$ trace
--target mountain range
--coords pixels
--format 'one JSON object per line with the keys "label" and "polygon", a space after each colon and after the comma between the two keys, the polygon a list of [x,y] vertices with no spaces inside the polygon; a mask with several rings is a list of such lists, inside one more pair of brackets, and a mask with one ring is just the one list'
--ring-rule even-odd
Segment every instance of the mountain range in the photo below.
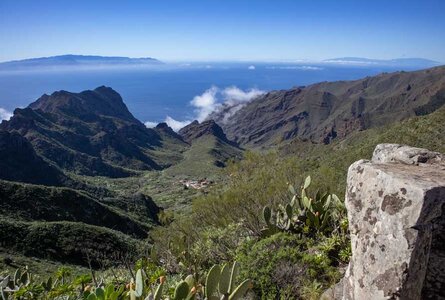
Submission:
{"label": "mountain range", "polygon": [[163,64],[162,62],[156,59],[148,57],[144,58],[136,58],[113,56],[110,57],[106,56],[78,55],[66,54],[68,55],[63,55],[47,57],[34,58],[10,61],[0,63],[0,70],[23,70],[55,68],[86,68],[111,67],[134,66],[150,66]]}
{"label": "mountain range", "polygon": [[335,58],[324,60],[323,59],[323,63],[339,64],[362,65],[386,66],[409,67],[419,67],[424,68],[436,66],[440,65],[440,63],[436,61],[431,60],[422,58],[406,58],[386,59],[388,60],[380,59],[373,59],[358,57],[342,57],[340,58]]}
{"label": "mountain range", "polygon": [[141,239],[145,239],[153,226],[159,223],[158,214],[163,208],[151,198],[159,186],[165,187],[165,178],[169,177],[168,188],[179,189],[184,194],[184,189],[177,185],[180,178],[192,179],[209,178],[221,171],[230,160],[242,158],[244,149],[279,148],[285,145],[288,153],[294,153],[301,143],[318,146],[348,139],[361,131],[390,125],[414,116],[425,116],[434,113],[437,120],[442,114],[435,113],[445,105],[445,67],[437,67],[419,71],[387,73],[352,81],[323,82],[309,86],[269,92],[233,110],[227,107],[210,115],[209,119],[202,122],[194,121],[176,133],[165,122],[149,129],[131,114],[120,95],[110,87],[103,86],[78,93],[59,91],[42,96],[25,108],[16,109],[11,119],[0,123],[0,232],[7,241],[0,248],[30,256],[45,257],[53,260],[86,265],[86,252],[93,264],[100,265],[101,257],[124,253],[133,253]]}

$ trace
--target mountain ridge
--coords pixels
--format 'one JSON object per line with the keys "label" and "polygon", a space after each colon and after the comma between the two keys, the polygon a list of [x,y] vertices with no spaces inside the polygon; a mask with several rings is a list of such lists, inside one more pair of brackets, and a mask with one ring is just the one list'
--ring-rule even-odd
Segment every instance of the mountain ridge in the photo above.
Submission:
{"label": "mountain ridge", "polygon": [[322,82],[303,87],[298,87],[288,90],[272,91],[256,98],[244,106],[229,118],[225,118],[224,114],[214,113],[208,117],[221,125],[228,138],[245,147],[267,147],[294,138],[309,139],[315,142],[330,143],[332,139],[344,137],[354,131],[385,125],[408,118],[412,116],[431,113],[442,106],[445,102],[445,65],[419,71],[386,73],[351,81]]}

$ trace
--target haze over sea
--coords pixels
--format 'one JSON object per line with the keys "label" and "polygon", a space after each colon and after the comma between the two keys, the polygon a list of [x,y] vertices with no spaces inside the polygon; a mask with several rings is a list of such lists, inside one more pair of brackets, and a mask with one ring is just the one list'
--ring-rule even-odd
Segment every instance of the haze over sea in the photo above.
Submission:
{"label": "haze over sea", "polygon": [[[395,66],[362,66],[298,63],[218,63],[207,62],[203,63],[170,63],[160,67],[146,68],[103,69],[70,71],[66,70],[0,72],[0,118],[9,115],[16,107],[25,107],[45,93],[50,94],[58,90],[78,92],[103,85],[111,87],[120,93],[129,109],[137,118],[151,126],[167,119],[169,124],[177,130],[185,122],[202,118],[217,105],[234,97],[239,101],[247,101],[261,91],[267,91],[305,85],[323,81],[350,80],[375,75],[382,72],[390,72],[403,69]],[[406,72],[415,68],[403,67]]]}

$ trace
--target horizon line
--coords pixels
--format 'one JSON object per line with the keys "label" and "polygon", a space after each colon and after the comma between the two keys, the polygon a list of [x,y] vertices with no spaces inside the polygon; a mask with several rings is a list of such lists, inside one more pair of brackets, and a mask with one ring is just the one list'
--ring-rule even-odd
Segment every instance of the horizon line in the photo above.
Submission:
{"label": "horizon line", "polygon": [[[33,59],[41,59],[66,56],[79,56],[92,57],[115,58],[144,59],[152,59],[164,62],[217,62],[243,62],[247,63],[251,62],[268,63],[323,63],[336,62],[332,60],[347,59],[359,59],[373,61],[389,62],[394,60],[413,59],[418,59],[430,61],[431,63],[444,64],[445,62],[429,58],[412,56],[397,57],[393,58],[375,58],[356,56],[350,56],[352,55],[333,57],[320,59],[300,58],[258,58],[254,59],[244,58],[231,58],[233,59],[224,58],[159,58],[152,56],[137,56],[111,55],[89,54],[81,54],[67,53],[65,54],[61,54],[42,56],[19,58],[7,60],[1,60],[0,63],[17,62]],[[339,64],[342,61],[338,61]],[[353,62],[352,60],[347,62]]]}

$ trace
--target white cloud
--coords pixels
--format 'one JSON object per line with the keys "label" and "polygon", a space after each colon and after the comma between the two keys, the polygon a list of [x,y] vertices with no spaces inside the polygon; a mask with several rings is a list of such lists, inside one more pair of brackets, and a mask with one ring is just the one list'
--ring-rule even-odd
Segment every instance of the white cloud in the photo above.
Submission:
{"label": "white cloud", "polygon": [[[194,117],[182,121],[176,120],[169,116],[167,116],[164,122],[168,124],[174,131],[177,131],[189,124],[194,120],[201,122],[205,120],[214,112],[218,112],[224,108],[224,115],[223,122],[224,122],[237,111],[248,102],[264,93],[264,91],[256,89],[251,89],[244,91],[234,86],[228,87],[224,89],[220,89],[216,86],[212,86],[201,94],[196,96],[190,101],[190,105],[194,107]],[[145,125],[150,128],[156,126],[155,122],[146,121]]]}
{"label": "white cloud", "polygon": [[250,70],[255,70],[256,67],[253,65],[251,65],[247,68]]}
{"label": "white cloud", "polygon": [[0,121],[3,120],[9,120],[13,115],[12,113],[2,108],[0,108]]}
{"label": "white cloud", "polygon": [[303,66],[299,69],[304,70],[323,70],[323,68],[314,66]]}
{"label": "white cloud", "polygon": [[165,123],[175,131],[177,132],[178,131],[182,128],[191,123],[193,121],[188,120],[184,121],[179,121],[174,119],[169,116],[167,116],[165,120]]}
{"label": "white cloud", "polygon": [[194,97],[190,104],[195,107],[196,119],[200,122],[201,122],[207,118],[207,116],[215,110],[217,106],[217,99],[216,97],[219,90],[217,87],[213,86],[211,88],[207,90],[202,94]]}
{"label": "white cloud", "polygon": [[147,121],[143,124],[148,128],[152,128],[156,127],[158,123],[149,121]]}
{"label": "white cloud", "polygon": [[[169,116],[166,116],[165,120],[163,122],[167,123],[168,126],[172,128],[176,132],[187,125],[193,121],[188,120],[184,121],[180,121],[176,120]],[[150,121],[147,121],[143,124],[148,128],[152,128],[156,127],[159,123]]]}
{"label": "white cloud", "polygon": [[322,61],[326,63],[340,64],[344,64],[359,65],[374,65],[378,64],[378,62],[365,59],[363,60],[358,59],[354,60],[349,60],[336,59],[332,60],[328,60]]}
{"label": "white cloud", "polygon": [[231,86],[231,87],[226,88],[221,92],[224,98],[224,103],[229,105],[233,105],[238,103],[247,102],[248,102],[254,98],[259,96],[263,94],[265,92],[264,91],[257,89],[252,89],[245,91],[244,91],[240,89],[235,86]]}

